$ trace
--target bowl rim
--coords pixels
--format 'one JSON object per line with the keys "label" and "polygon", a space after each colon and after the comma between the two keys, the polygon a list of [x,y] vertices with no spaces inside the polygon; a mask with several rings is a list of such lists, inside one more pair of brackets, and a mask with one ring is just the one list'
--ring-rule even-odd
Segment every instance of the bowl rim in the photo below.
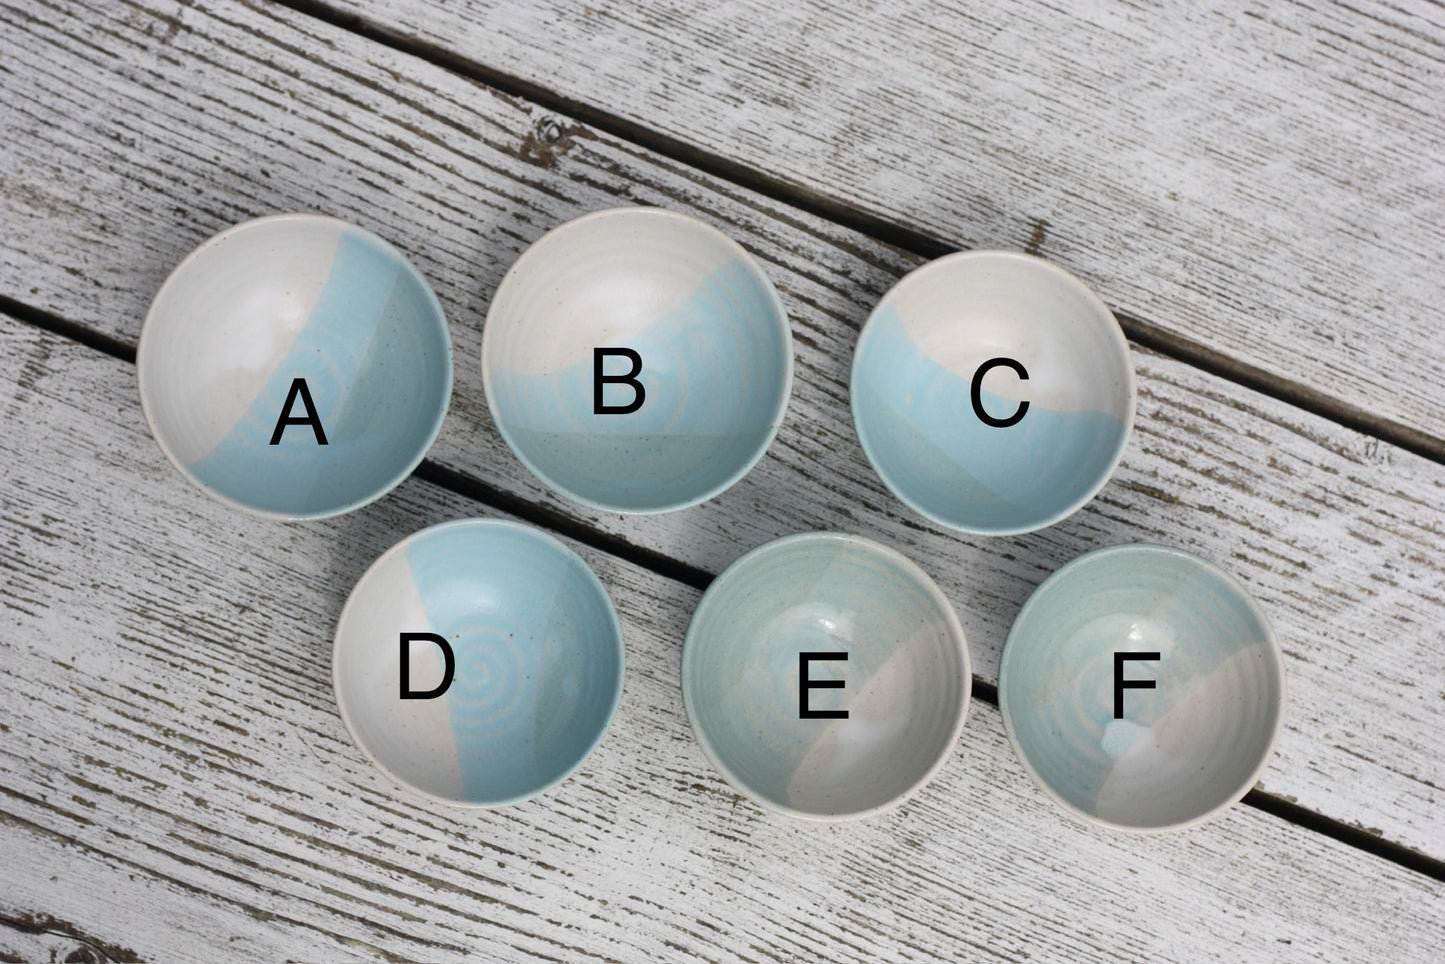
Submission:
{"label": "bowl rim", "polygon": [[[976,249],[956,252],[934,259],[908,272],[885,292],[867,318],[855,343],[849,381],[850,408],[855,431],[868,462],[891,493],[918,514],[948,529],[972,535],[998,537],[1023,535],[1046,528],[1064,520],[1082,508],[1096,496],[1112,478],[1126,450],[1135,424],[1138,390],[1132,354],[1126,337],[1114,314],[1092,289],[1072,273],[1048,260],[1024,252],[1002,249]],[[923,282],[930,273],[960,261],[998,259],[1026,264],[1032,270],[1053,274],[1082,295],[1123,359],[1126,376],[1126,416],[1113,453],[1106,468],[1073,502],[1041,519],[1021,526],[987,527],[964,524],[925,509],[899,486],[878,458],[860,417],[857,388],[866,347],[877,317],[903,287]]]}
{"label": "bowl rim", "polygon": [[[489,302],[481,338],[480,365],[484,392],[492,421],[512,454],[537,478],[552,490],[575,502],[593,509],[625,515],[654,515],[684,509],[706,502],[730,488],[751,471],[771,447],[784,420],[791,399],[794,375],[794,352],[790,318],[776,288],[753,256],[739,243],[717,228],[692,216],[655,206],[636,205],[607,208],[590,212],[551,228],[525,249],[511,265],[495,289]],[[500,294],[514,283],[520,267],[544,243],[586,222],[621,218],[664,219],[687,225],[689,229],[721,241],[762,285],[774,310],[774,318],[782,334],[785,347],[783,375],[768,428],[749,458],[723,480],[701,494],[682,500],[639,508],[612,505],[586,496],[558,483],[535,464],[515,441],[498,412],[490,371],[494,308]]]}
{"label": "bowl rim", "polygon": [[[966,637],[956,611],[945,594],[925,570],[898,550],[864,536],[834,531],[817,531],[791,534],[762,544],[741,555],[710,583],[692,614],[683,643],[680,673],[684,705],[692,733],[706,756],[729,786],[767,811],[814,823],[842,823],[865,819],[898,808],[922,791],[952,758],[967,718],[972,692],[972,667]],[[690,671],[698,648],[697,633],[700,618],[715,601],[722,587],[737,579],[761,557],[799,543],[845,544],[889,563],[895,570],[923,589],[930,600],[943,614],[948,639],[960,655],[961,691],[948,737],[941,745],[938,754],[913,783],[884,802],[862,810],[828,815],[796,809],[765,797],[742,780],[723,761],[698,718]]]}
{"label": "bowl rim", "polygon": [[[1186,550],[1154,543],[1138,542],[1101,547],[1075,557],[1053,572],[1034,589],[1013,621],[1001,655],[997,690],[999,708],[1008,740],[1016,757],[1034,784],[1065,811],[1085,823],[1125,833],[1148,835],[1167,833],[1194,828],[1209,822],[1240,801],[1256,784],[1273,759],[1283,732],[1288,702],[1286,672],[1282,649],[1272,625],[1258,602],[1239,579],[1204,557]],[[1038,599],[1055,590],[1083,565],[1108,555],[1170,555],[1219,579],[1242,601],[1264,629],[1264,647],[1279,683],[1279,698],[1275,705],[1269,741],[1247,778],[1218,804],[1187,820],[1154,826],[1139,826],[1110,821],[1089,813],[1066,799],[1044,780],[1024,751],[1015,733],[1006,681],[1020,627]]]}
{"label": "bowl rim", "polygon": [[[216,501],[255,517],[280,521],[314,521],[342,515],[363,507],[390,493],[415,470],[437,439],[449,410],[453,384],[453,349],[446,315],[431,285],[403,252],[373,232],[340,218],[310,212],[293,212],[268,215],[233,224],[208,238],[193,249],[173,268],[152,299],[141,328],[136,350],[136,376],[143,413],[152,436],[168,460],[186,479]],[[387,482],[371,494],[338,507],[310,513],[287,513],[254,506],[231,497],[200,479],[178,458],[158,428],[157,417],[153,411],[146,374],[149,367],[147,347],[159,304],[172,285],[187,273],[202,253],[242,232],[277,224],[296,222],[315,224],[333,224],[356,234],[394,259],[418,282],[441,333],[446,355],[441,394],[442,402],[429,432],[414,457]]]}
{"label": "bowl rim", "polygon": [[[549,533],[530,525],[505,519],[462,518],[436,524],[409,534],[386,550],[371,563],[352,588],[337,620],[332,646],[332,689],[338,712],[352,742],[372,766],[401,788],[438,804],[467,809],[495,809],[526,801],[549,791],[573,775],[599,746],[609,729],[619,706],[626,676],[625,644],[621,623],[610,595],[599,577],[580,555]],[[608,708],[600,725],[577,760],[551,780],[526,792],[509,797],[481,802],[450,798],[422,788],[401,777],[383,763],[360,738],[347,707],[341,684],[342,630],[355,599],[367,582],[385,565],[412,545],[439,532],[458,528],[470,528],[512,531],[532,539],[556,552],[573,568],[582,573],[586,582],[600,594],[608,614],[610,634],[618,658],[618,667]]]}

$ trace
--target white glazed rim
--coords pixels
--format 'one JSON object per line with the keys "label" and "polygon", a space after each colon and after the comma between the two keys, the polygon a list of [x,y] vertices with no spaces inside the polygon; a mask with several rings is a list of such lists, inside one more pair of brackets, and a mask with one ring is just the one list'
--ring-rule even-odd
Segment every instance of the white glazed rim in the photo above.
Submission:
{"label": "white glazed rim", "polygon": [[[688,508],[710,500],[740,481],[763,457],[774,441],[784,419],[791,396],[794,371],[793,346],[789,316],[774,285],[748,251],[725,233],[698,219],[662,208],[643,206],[606,208],[580,216],[551,229],[526,248],[508,270],[492,296],[482,333],[480,363],[484,392],[493,422],[510,450],[527,469],[551,489],[582,505],[598,510],[629,515],[652,515]],[[751,456],[719,484],[690,499],[644,508],[621,507],[594,500],[559,484],[532,462],[514,440],[499,414],[489,373],[490,335],[494,328],[491,306],[514,279],[521,265],[545,242],[581,223],[615,217],[654,217],[674,220],[722,241],[733,252],[767,292],[786,345],[784,373],[768,429]]]}
{"label": "white glazed rim", "polygon": [[[381,554],[358,580],[350,593],[339,617],[333,639],[332,672],[333,692],[340,716],[352,742],[373,766],[399,787],[438,804],[468,809],[494,809],[526,801],[547,792],[573,775],[592,754],[605,736],[619,706],[626,674],[625,647],[621,625],[610,595],[592,568],[575,552],[550,534],[529,525],[500,519],[460,519],[434,525],[410,534]],[[351,718],[340,682],[341,632],[355,599],[375,573],[394,556],[403,552],[413,544],[440,531],[461,527],[511,530],[532,538],[557,551],[572,565],[581,571],[604,600],[618,657],[618,670],[609,707],[598,730],[578,759],[555,778],[529,791],[506,798],[482,802],[449,798],[424,789],[399,776],[380,761],[360,738]]]}
{"label": "white glazed rim", "polygon": [[[867,319],[856,343],[850,375],[850,404],[855,431],[869,463],[891,493],[915,512],[946,528],[967,534],[996,537],[1021,535],[1049,527],[1071,516],[1094,498],[1111,479],[1125,451],[1134,426],[1137,402],[1137,380],[1127,340],[1113,313],[1093,291],[1072,273],[1044,259],[1022,252],[992,249],[955,252],[924,264],[905,275],[885,293]],[[923,282],[928,274],[939,267],[959,261],[986,258],[1014,260],[1053,274],[1080,293],[1093,308],[1102,328],[1108,332],[1124,361],[1127,374],[1127,410],[1123,428],[1107,467],[1075,501],[1037,522],[1017,527],[990,528],[965,525],[925,509],[899,487],[876,455],[861,421],[856,403],[860,361],[865,355],[870,332],[879,313],[903,287]]]}
{"label": "white glazed rim", "polygon": [[[863,536],[837,532],[820,531],[795,534],[770,541],[749,551],[730,564],[708,587],[691,617],[683,646],[680,674],[685,708],[693,734],[709,760],[732,788],[768,811],[815,823],[842,823],[865,819],[897,808],[912,798],[934,779],[954,752],[963,729],[971,700],[972,670],[966,637],[953,606],[934,580],[919,566],[899,551]],[[696,646],[696,628],[706,609],[713,604],[721,587],[751,565],[757,558],[798,542],[830,543],[839,542],[852,544],[887,562],[921,588],[944,615],[949,637],[960,654],[961,695],[948,739],[942,744],[937,757],[914,783],[887,801],[863,810],[836,814],[821,814],[788,807],[763,796],[741,779],[723,762],[697,717],[693,704],[690,668]]]}
{"label": "white glazed rim", "polygon": [[[136,374],[142,407],[151,435],[172,465],[187,479],[215,501],[256,517],[282,521],[313,521],[342,515],[365,506],[389,493],[415,470],[439,435],[449,408],[453,382],[452,347],[447,319],[440,303],[428,281],[403,253],[385,240],[361,227],[331,216],[311,213],[285,213],[256,218],[233,225],[212,236],[192,250],[170,273],[151,301],[137,343]],[[436,415],[431,429],[413,459],[374,493],[336,508],[313,513],[286,513],[258,508],[230,497],[201,480],[176,455],[158,429],[147,387],[147,342],[157,306],[173,283],[187,272],[202,252],[244,231],[272,223],[297,221],[318,224],[334,224],[357,234],[395,259],[417,280],[439,325],[446,351],[442,404]]]}
{"label": "white glazed rim", "polygon": [[[1287,698],[1286,670],[1282,652],[1270,621],[1253,596],[1237,578],[1203,557],[1181,549],[1150,543],[1127,543],[1093,550],[1074,558],[1047,577],[1031,594],[1013,621],[1001,656],[998,687],[998,702],[1008,739],[1015,755],[1035,785],[1064,810],[1083,822],[1121,832],[1142,835],[1160,834],[1189,829],[1205,824],[1240,801],[1256,784],[1274,757],[1284,727]],[[1269,653],[1279,680],[1280,698],[1276,707],[1270,739],[1259,761],[1247,778],[1220,803],[1188,820],[1156,826],[1137,826],[1106,820],[1083,810],[1061,796],[1041,776],[1024,751],[1014,731],[1005,681],[1010,667],[1011,650],[1020,626],[1037,600],[1078,567],[1097,557],[1138,553],[1162,553],[1176,557],[1218,578],[1238,595],[1265,630],[1265,650]]]}

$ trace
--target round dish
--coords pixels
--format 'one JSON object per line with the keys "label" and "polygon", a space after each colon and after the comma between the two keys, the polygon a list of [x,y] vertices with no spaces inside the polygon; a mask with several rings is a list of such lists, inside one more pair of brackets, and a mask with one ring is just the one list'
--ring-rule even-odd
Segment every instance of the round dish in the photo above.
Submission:
{"label": "round dish", "polygon": [[[339,711],[353,740],[371,762],[401,786],[436,801],[460,806],[491,807],[519,802],[543,792],[571,774],[600,742],[620,699],[625,669],[621,627],[606,591],[585,562],[555,539],[530,527],[503,521],[462,520],[435,526],[411,535],[378,558],[353,589],[339,619],[333,651],[333,679]],[[433,638],[402,638],[430,633],[446,641],[453,658]]]}
{"label": "round dish", "polygon": [[1000,668],[999,702],[1011,744],[1032,779],[1063,808],[1092,823],[1126,831],[1158,833],[1202,824],[1245,796],[1267,766],[1284,725],[1285,687],[1283,657],[1263,611],[1236,580],[1206,561],[1182,550],[1142,544],[1104,548],[1074,559],[1044,581],[1023,606],[1007,639]]}
{"label": "round dish", "polygon": [[889,489],[915,511],[954,530],[981,535],[1014,535],[1036,530],[1060,521],[1087,503],[1108,481],[1124,450],[1134,419],[1136,388],[1129,348],[1112,313],[1080,280],[1044,260],[1014,251],[972,251],[945,256],[910,273],[885,294],[860,334],[852,369],[851,404],[856,429],[867,458]]}
{"label": "round dish", "polygon": [[500,432],[517,457],[546,484],[572,499],[596,508],[626,513],[663,512],[701,503],[738,481],[764,453],[782,421],[791,385],[792,351],[788,321],[775,289],[742,247],[709,226],[683,215],[651,208],[624,208],[595,212],[554,229],[528,248],[505,276],[491,304],[483,334],[481,363],[488,404]]}
{"label": "round dish", "polygon": [[309,214],[285,214],[248,221],[225,230],[196,248],[170,275],[152,302],[139,339],[137,370],[141,400],[150,429],[164,453],[184,476],[218,501],[257,515],[282,519],[318,519],[354,510],[391,490],[415,468],[435,438],[445,416],[451,389],[451,348],[445,317],[429,285],[401,253],[375,235],[333,218]]}
{"label": "round dish", "polygon": [[[840,820],[865,817],[897,806],[924,786],[946,761],[963,727],[971,686],[969,655],[959,620],[944,595],[922,570],[898,552],[859,536],[808,532],[769,542],[738,559],[708,588],[691,621],[682,653],[682,686],[689,721],[704,751],[733,788],[766,808],[803,819]],[[847,713],[847,718],[801,715],[807,713]]]}

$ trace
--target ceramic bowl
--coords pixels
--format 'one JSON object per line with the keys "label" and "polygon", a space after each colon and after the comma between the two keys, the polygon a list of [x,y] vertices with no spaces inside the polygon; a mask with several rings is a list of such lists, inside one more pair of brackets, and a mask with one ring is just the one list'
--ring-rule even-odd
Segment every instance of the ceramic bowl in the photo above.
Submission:
{"label": "ceramic bowl", "polygon": [[[625,673],[621,628],[606,590],[586,564],[557,540],[530,527],[502,521],[464,520],[435,526],[412,535],[380,556],[356,585],[341,614],[334,642],[333,679],[339,712],[355,743],[378,768],[403,787],[442,803],[479,808],[523,801],[552,787],[573,772],[599,743],[618,705]],[[403,680],[403,634],[434,634],[446,641],[452,654],[450,683],[440,695],[424,698],[447,682],[447,652],[431,638],[406,639],[406,674]]]}
{"label": "ceramic bowl", "polygon": [[[736,560],[706,591],[690,623],[682,658],[683,695],[691,725],[705,753],[733,787],[765,808],[808,820],[838,820],[865,817],[895,807],[923,787],[947,760],[963,726],[971,689],[970,663],[962,628],[948,600],[926,573],[899,553],[860,536],[808,532],[767,543]],[[803,718],[805,688],[807,713],[846,714]],[[803,654],[833,654],[808,658],[805,672]]]}
{"label": "ceramic bowl", "polygon": [[1090,822],[1126,831],[1159,832],[1199,825],[1239,800],[1255,784],[1272,755],[1283,726],[1285,689],[1283,657],[1263,611],[1236,580],[1206,561],[1184,551],[1152,545],[1124,545],[1097,550],[1073,560],[1043,582],[1024,605],[1008,636],[1000,667],[999,702],[1010,741],[1028,773],[1060,806]]}
{"label": "ceramic bowl", "polygon": [[1083,506],[1107,483],[1124,450],[1134,417],[1136,389],[1130,352],[1120,327],[1106,306],[1074,276],[1039,258],[1005,250],[950,254],[913,271],[887,292],[865,325],[857,345],[852,372],[851,402],[856,430],[869,461],[890,490],[918,513],[955,530],[982,535],[1016,535],[1054,524]]}
{"label": "ceramic bowl", "polygon": [[[687,216],[652,208],[622,208],[592,213],[556,228],[529,247],[504,277],[491,303],[483,333],[482,370],[487,399],[499,431],[518,458],[549,486],[574,500],[604,510],[632,513],[664,512],[703,502],[740,479],[765,452],[783,417],[791,385],[792,353],[788,321],[776,292],[749,254],[722,233]],[[637,360],[619,353],[601,356],[600,371],[609,381],[597,382],[598,349],[633,351]],[[641,361],[633,384],[622,381]],[[641,407],[624,413],[638,398],[641,385]]]}
{"label": "ceramic bowl", "polygon": [[137,362],[141,401],[153,435],[172,463],[204,492],[233,507],[276,519],[316,519],[350,511],[387,493],[416,467],[441,427],[451,392],[451,349],[445,317],[429,285],[399,251],[369,232],[330,217],[289,213],[241,223],[206,241],[176,267],[153,300],[140,337]]}

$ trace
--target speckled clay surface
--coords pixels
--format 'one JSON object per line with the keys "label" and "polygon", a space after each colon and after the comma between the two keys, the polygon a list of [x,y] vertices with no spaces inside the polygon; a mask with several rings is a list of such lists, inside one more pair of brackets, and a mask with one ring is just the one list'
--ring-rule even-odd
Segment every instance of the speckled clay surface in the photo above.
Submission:
{"label": "speckled clay surface", "polygon": [[[221,502],[264,516],[292,519],[320,518],[352,510],[386,493],[414,469],[439,431],[451,393],[451,351],[445,316],[427,282],[394,247],[360,228],[320,215],[292,214],[257,219],[230,228],[202,244],[175,269],[154,299],[140,337],[137,361],[141,398],[152,432],[165,453],[184,475]],[[276,446],[269,444],[297,377],[304,378],[328,443],[320,446],[310,425],[288,425]],[[302,419],[307,410],[297,397],[289,415]]]}
{"label": "speckled clay surface", "polygon": [[[895,806],[919,790],[948,759],[964,723],[971,686],[970,664],[962,629],[951,606],[931,578],[901,554],[862,537],[832,533],[806,533],[772,541],[740,558],[710,585],[692,619],[683,651],[682,682],[687,713],[700,744],[731,785],[765,807],[801,818],[831,820],[864,817]],[[844,681],[843,689],[810,689],[810,710],[848,710],[848,719],[799,719],[799,652],[847,652],[848,660],[810,663],[809,679]]]}
{"label": "speckled clay surface", "polygon": [[[1282,655],[1263,612],[1238,582],[1208,562],[1181,550],[1149,545],[1124,545],[1097,550],[1074,560],[1049,577],[1026,602],[1009,633],[1000,668],[1000,707],[1014,749],[1033,779],[1064,808],[1089,821],[1123,830],[1147,832],[1178,829],[1204,822],[1241,798],[1255,784],[1271,757],[1284,722],[1285,685]],[[1124,689],[1122,718],[1115,719],[1115,652],[1159,652],[1159,661],[1127,661],[1123,678],[1155,681],[1155,689]]]}
{"label": "speckled clay surface", "polygon": [[[1128,345],[1113,315],[1078,279],[1046,261],[1014,251],[976,251],[949,255],[913,271],[884,295],[859,337],[852,370],[851,401],[855,426],[866,455],[892,493],[919,513],[959,531],[988,535],[1018,534],[1051,525],[1080,508],[1107,482],[1124,450],[1134,417],[1135,381]],[[1029,407],[1020,421],[1006,428],[985,424],[972,407],[972,382],[983,363],[1002,356],[1022,364],[1028,379],[1005,367],[993,367],[982,377],[980,397],[985,413],[1006,420],[1026,401]]]}
{"label": "speckled clay surface", "polygon": [[[617,705],[623,684],[624,654],[620,625],[605,589],[583,561],[554,538],[530,527],[499,521],[464,520],[432,527],[410,536],[381,556],[356,585],[340,617],[334,644],[333,677],[339,710],[355,742],[381,770],[403,786],[443,803],[496,807],[535,796],[568,776],[601,740]],[[435,699],[400,699],[400,633],[432,632],[447,639],[456,656],[451,688]],[[418,640],[409,646],[409,683],[414,692],[435,688],[443,678],[444,656],[436,644]]]}
{"label": "speckled clay surface", "polygon": [[[558,227],[533,244],[507,273],[492,300],[483,334],[482,368],[488,401],[497,426],[515,454],[545,483],[578,502],[613,511],[643,513],[683,508],[712,497],[734,483],[761,457],[781,424],[791,386],[792,348],[787,318],[773,286],[742,247],[709,226],[686,216],[653,208],[622,208],[593,213]],[[630,414],[594,413],[594,348],[633,348],[642,358],[643,407]],[[604,385],[603,404],[623,407],[636,395],[628,385]],[[607,374],[626,374],[630,362],[613,357],[604,368]]]}

